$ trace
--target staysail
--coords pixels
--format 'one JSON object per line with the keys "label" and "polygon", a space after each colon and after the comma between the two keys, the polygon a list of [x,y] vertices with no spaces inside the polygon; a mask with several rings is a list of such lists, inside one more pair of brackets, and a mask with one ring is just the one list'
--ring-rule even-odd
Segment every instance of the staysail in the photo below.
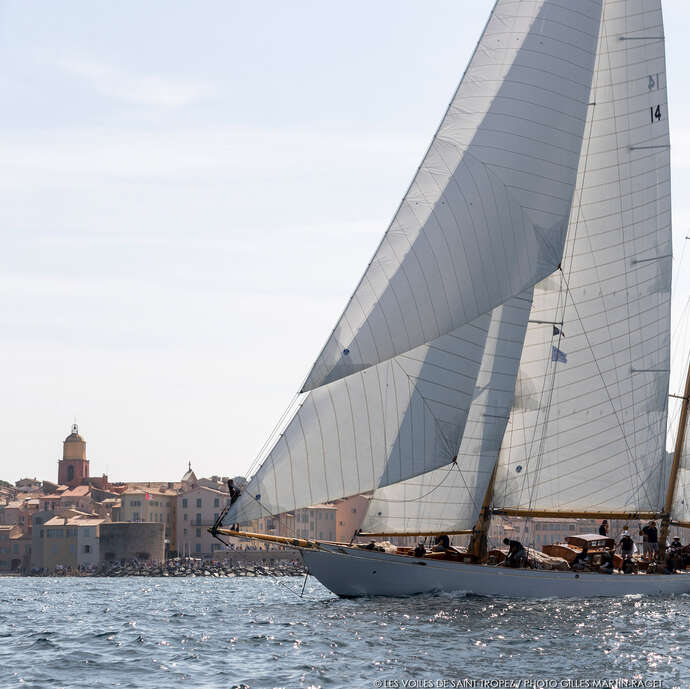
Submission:
{"label": "staysail", "polygon": [[663,27],[660,0],[635,3],[605,0],[588,116],[562,267],[537,285],[518,376],[515,403],[501,451],[494,489],[494,507],[528,510],[657,512],[663,506],[667,457],[665,450],[670,339],[671,227],[669,138]]}
{"label": "staysail", "polygon": [[416,477],[377,489],[374,493],[362,529],[367,532],[386,533],[417,533],[448,532],[472,529],[488,485],[499,451],[512,404],[514,385],[531,305],[531,293],[525,293],[494,310],[471,405],[455,462]]}
{"label": "staysail", "polygon": [[396,483],[450,463],[456,455],[471,404],[491,324],[491,316],[487,314],[443,337],[370,368],[319,388],[303,396],[299,407],[227,518],[232,521],[245,521],[369,491],[379,486]]}
{"label": "staysail", "polygon": [[560,263],[579,157],[601,14],[601,0],[585,0],[576,6],[565,0],[498,0],[468,67],[425,156],[382,241],[305,382],[304,392],[374,365],[440,337],[490,311],[551,273]]}
{"label": "staysail", "polygon": [[[226,519],[241,522],[400,483],[452,463],[461,444],[492,322],[492,311],[523,294],[560,264],[575,184],[601,17],[601,0],[584,0],[574,9],[566,0],[498,0],[467,70],[424,159],[376,253],[306,381],[299,407]],[[457,458],[457,469],[467,472],[468,495],[478,493],[487,473],[475,450]],[[472,438],[485,438],[485,431],[472,419]]]}

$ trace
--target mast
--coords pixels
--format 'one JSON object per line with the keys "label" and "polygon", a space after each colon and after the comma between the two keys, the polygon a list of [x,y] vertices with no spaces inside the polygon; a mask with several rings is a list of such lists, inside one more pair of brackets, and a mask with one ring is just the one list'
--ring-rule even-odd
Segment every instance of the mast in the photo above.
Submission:
{"label": "mast", "polygon": [[689,364],[679,422],[679,426],[676,441],[673,460],[671,468],[664,507],[664,514],[662,519],[659,539],[660,555],[664,552],[670,524],[670,514],[672,509],[681,457],[685,440],[690,392],[690,364]]}
{"label": "mast", "polygon": [[484,498],[472,535],[467,551],[477,558],[480,562],[486,559],[488,546],[487,545],[487,536],[491,518],[491,512],[490,507],[493,494],[494,479],[496,474],[497,464],[495,464]]}

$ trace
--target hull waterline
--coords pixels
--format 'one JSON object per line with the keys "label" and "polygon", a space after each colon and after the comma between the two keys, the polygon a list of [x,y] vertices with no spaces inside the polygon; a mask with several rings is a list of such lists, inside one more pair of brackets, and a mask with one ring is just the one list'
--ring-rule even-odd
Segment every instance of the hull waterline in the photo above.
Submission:
{"label": "hull waterline", "polygon": [[477,595],[525,598],[618,596],[634,594],[657,595],[690,593],[690,574],[664,575],[633,575],[566,572],[498,567],[429,560],[341,546],[319,543],[319,549],[300,549],[303,559],[311,574],[332,592],[342,597],[377,596],[402,596],[442,591],[460,591]]}

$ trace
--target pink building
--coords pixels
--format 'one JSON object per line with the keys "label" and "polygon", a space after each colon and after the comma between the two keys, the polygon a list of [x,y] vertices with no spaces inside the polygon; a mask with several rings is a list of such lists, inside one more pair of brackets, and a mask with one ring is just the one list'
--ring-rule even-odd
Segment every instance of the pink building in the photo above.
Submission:
{"label": "pink building", "polygon": [[220,542],[208,533],[208,528],[212,526],[225,506],[229,503],[229,496],[226,492],[196,484],[177,496],[176,523],[176,538],[177,550],[180,555],[186,555],[194,557],[213,556],[217,551],[225,549]]}

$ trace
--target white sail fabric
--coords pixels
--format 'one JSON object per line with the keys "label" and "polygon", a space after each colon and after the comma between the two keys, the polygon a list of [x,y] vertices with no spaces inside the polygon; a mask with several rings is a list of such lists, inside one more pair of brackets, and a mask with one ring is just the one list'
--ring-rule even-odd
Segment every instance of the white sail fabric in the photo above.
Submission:
{"label": "white sail fabric", "polygon": [[494,497],[495,507],[552,510],[657,511],[663,506],[669,352],[671,263],[671,222],[668,114],[662,16],[659,0],[629,1],[605,0],[591,99],[593,103],[587,122],[562,268],[536,286],[531,320],[526,337],[516,389],[516,400],[500,454]]}
{"label": "white sail fabric", "polygon": [[302,391],[310,390],[392,358],[450,332],[499,306],[552,272],[560,263],[577,170],[601,16],[601,0],[498,0],[469,65],[425,157],[372,260],[306,380]]}
{"label": "white sail fabric", "polygon": [[510,301],[494,310],[471,405],[455,462],[416,477],[378,489],[374,492],[362,529],[366,531],[380,533],[408,533],[445,532],[472,529],[482,504],[497,457],[510,412],[518,366],[531,306],[531,292]]}
{"label": "white sail fabric", "polygon": [[[455,458],[475,390],[491,322],[491,314],[487,314],[449,334],[397,357],[312,391],[304,396],[298,409],[227,517],[228,522],[243,522],[271,514],[278,514],[303,507],[369,491],[419,475],[448,464]],[[529,302],[519,307],[505,310],[520,325],[515,311],[529,307]],[[506,337],[519,338],[511,330],[517,327],[506,323]]]}

